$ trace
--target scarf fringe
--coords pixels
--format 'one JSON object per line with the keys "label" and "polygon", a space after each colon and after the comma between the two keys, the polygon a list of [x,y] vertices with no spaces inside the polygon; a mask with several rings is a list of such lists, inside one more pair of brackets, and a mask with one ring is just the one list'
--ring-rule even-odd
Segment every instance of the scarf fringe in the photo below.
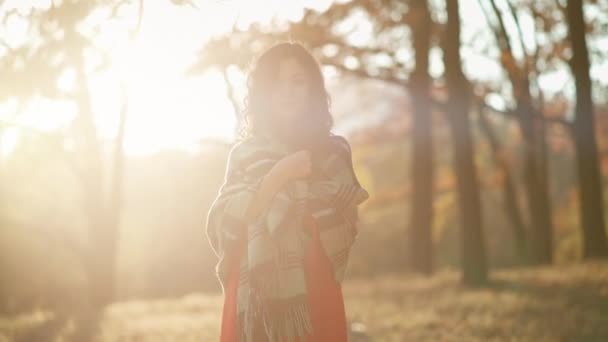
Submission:
{"label": "scarf fringe", "polygon": [[284,319],[281,323],[283,329],[283,333],[277,341],[281,341],[292,342],[297,337],[303,338],[306,332],[312,335],[313,331],[312,323],[310,317],[308,303],[304,302],[290,308],[284,317],[274,318],[279,320]]}
{"label": "scarf fringe", "polygon": [[241,312],[237,315],[237,330],[239,338],[239,342],[255,342],[256,337],[263,335],[270,342],[293,342],[298,336],[302,341],[306,333],[313,336],[313,328],[310,313],[310,309],[307,295],[303,295],[292,299],[264,300],[257,294],[250,292],[249,302],[249,306],[248,310]]}
{"label": "scarf fringe", "polygon": [[264,329],[265,336],[267,336],[269,342],[293,342],[297,338],[302,341],[306,333],[313,336],[313,329],[309,309],[309,305],[307,301],[302,301],[296,304],[290,303],[282,303],[281,306],[284,306],[283,310],[277,310],[271,314],[265,312],[261,315],[257,315],[253,310],[249,310],[238,315],[237,326],[239,338],[239,342],[245,342],[254,341],[255,336],[260,336],[260,332],[255,329]]}

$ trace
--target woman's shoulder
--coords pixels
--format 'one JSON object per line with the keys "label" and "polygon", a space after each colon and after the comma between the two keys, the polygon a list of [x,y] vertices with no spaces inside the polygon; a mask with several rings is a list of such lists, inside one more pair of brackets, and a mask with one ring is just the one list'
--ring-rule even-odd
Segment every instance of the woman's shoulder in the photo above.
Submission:
{"label": "woman's shoulder", "polygon": [[248,138],[243,138],[236,141],[231,145],[228,156],[229,160],[232,164],[237,164],[255,152],[256,148],[256,140],[252,137],[246,137]]}
{"label": "woman's shoulder", "polygon": [[345,166],[349,168],[354,181],[358,185],[360,185],[359,180],[358,180],[354,170],[351,147],[349,142],[344,136],[332,134],[330,137],[330,141],[332,142],[332,146],[334,146],[334,150],[342,159],[345,163]]}
{"label": "woman's shoulder", "polygon": [[265,144],[263,138],[256,136],[248,136],[246,137],[240,138],[233,143],[230,150],[234,153],[246,153],[243,151],[246,151],[254,149],[259,148]]}
{"label": "woman's shoulder", "polygon": [[351,156],[351,147],[347,139],[343,136],[335,134],[330,134],[329,139],[332,149],[341,155]]}

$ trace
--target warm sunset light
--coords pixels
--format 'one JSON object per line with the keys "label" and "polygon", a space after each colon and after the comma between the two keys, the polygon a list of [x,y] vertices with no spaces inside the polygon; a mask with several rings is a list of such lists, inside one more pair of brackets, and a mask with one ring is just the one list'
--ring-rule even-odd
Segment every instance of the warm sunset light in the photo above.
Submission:
{"label": "warm sunset light", "polygon": [[0,0],[0,341],[147,342],[292,342],[296,342],[509,341],[608,341],[608,145],[608,1],[569,0]]}
{"label": "warm sunset light", "polygon": [[[186,76],[185,71],[196,58],[200,46],[214,35],[228,30],[235,23],[244,28],[256,22],[268,23],[274,17],[284,20],[297,20],[304,8],[324,9],[331,1],[321,0],[300,3],[273,1],[264,6],[258,6],[254,1],[207,1],[193,2],[197,7],[178,7],[167,1],[145,1],[139,36],[133,41],[129,40],[129,33],[137,24],[137,1],[126,2],[119,9],[120,17],[105,21],[110,14],[110,6],[94,11],[83,24],[83,31],[87,33],[99,24],[103,29],[94,44],[105,50],[110,60],[108,68],[90,73],[90,84],[98,130],[105,139],[115,137],[120,107],[121,81],[128,85],[129,97],[128,121],[124,146],[127,154],[147,154],[169,148],[192,150],[202,138],[217,138],[227,141],[233,139],[236,120],[223,77],[219,71],[211,70],[202,75]],[[47,130],[65,126],[74,118],[74,108],[68,104],[38,98],[30,100],[16,122],[35,129]],[[0,5],[0,14],[8,18],[3,34],[7,42],[20,42],[31,37],[24,20],[16,14],[49,8],[54,1],[6,1]],[[74,90],[74,70],[68,68],[58,80],[57,86],[64,91]],[[0,118],[12,121],[14,106],[0,111]],[[8,141],[3,150],[7,153],[11,145]],[[7,53],[0,45],[0,55]],[[90,63],[97,63],[96,58],[92,57]],[[243,89],[245,84],[236,84]]]}

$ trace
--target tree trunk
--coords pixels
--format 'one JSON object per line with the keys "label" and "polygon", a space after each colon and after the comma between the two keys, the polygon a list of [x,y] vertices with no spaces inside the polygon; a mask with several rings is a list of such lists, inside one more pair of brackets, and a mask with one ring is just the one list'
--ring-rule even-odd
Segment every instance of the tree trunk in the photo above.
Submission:
{"label": "tree trunk", "polygon": [[[529,70],[527,63],[520,67],[512,53],[512,49],[502,14],[495,1],[491,0],[490,4],[497,20],[498,26],[494,28],[494,33],[503,56],[502,63],[511,83],[516,101],[517,122],[524,138],[524,184],[527,202],[527,207],[530,214],[530,241],[528,254],[531,258],[531,262],[535,264],[550,264],[552,260],[553,232],[547,170],[545,165],[546,153],[543,125],[542,121],[538,119],[541,115],[536,111],[532,103],[532,97],[530,93]],[[514,10],[510,7],[511,12],[520,33],[520,45],[524,48],[521,39],[521,29]],[[488,19],[488,25],[492,25]]]}
{"label": "tree trunk", "polygon": [[[118,225],[117,221],[118,213],[116,203],[108,202],[104,192],[102,151],[95,127],[90,99],[90,93],[85,73],[83,59],[77,63],[77,80],[80,91],[77,96],[78,116],[75,121],[77,128],[78,136],[83,168],[81,173],[83,188],[82,192],[85,212],[88,219],[88,237],[86,270],[88,285],[89,304],[95,309],[100,309],[114,300],[115,292],[115,277]],[[121,178],[112,180],[119,188],[112,187],[111,200],[120,195],[122,181],[122,173],[115,170],[114,176]],[[120,164],[114,166],[122,168],[121,160],[115,160]],[[122,131],[118,134],[122,139]]]}
{"label": "tree trunk", "polygon": [[431,18],[426,0],[413,0],[410,9],[413,13],[412,25],[416,65],[411,77],[411,91],[413,106],[412,153],[413,151],[412,170],[412,183],[413,187],[412,200],[412,212],[409,244],[411,269],[427,274],[431,274],[433,269],[432,260],[432,244],[431,240],[433,193],[433,150],[431,128],[430,77],[428,72],[431,26]]}
{"label": "tree trunk", "polygon": [[[553,239],[552,218],[546,170],[542,153],[546,153],[546,149],[541,145],[545,144],[544,137],[538,126],[539,122],[535,117],[539,116],[532,107],[530,99],[520,99],[516,111],[518,115],[518,122],[524,138],[524,182],[528,207],[530,212],[531,222],[531,233],[532,241],[530,254],[532,258],[532,262],[537,265],[552,263],[553,255]],[[529,92],[529,88],[521,87]]]}
{"label": "tree trunk", "polygon": [[508,163],[501,152],[502,148],[484,113],[481,107],[479,111],[480,128],[487,138],[494,155],[495,162],[502,171],[504,176],[502,184],[503,191],[504,211],[511,224],[513,232],[513,238],[515,242],[515,255],[518,256],[520,264],[528,264],[529,258],[528,242],[526,236],[526,228],[517,199],[517,195],[514,180],[510,169]]}
{"label": "tree trunk", "polygon": [[447,11],[448,15],[445,39],[443,43],[445,72],[448,94],[448,121],[452,130],[455,170],[457,180],[458,200],[460,207],[463,279],[466,285],[483,285],[487,280],[487,268],[484,236],[482,228],[482,223],[479,184],[473,158],[473,148],[469,116],[469,112],[472,96],[469,82],[462,73],[459,49],[460,45],[460,20],[457,0],[446,0]]}
{"label": "tree trunk", "polygon": [[595,127],[592,98],[591,94],[592,90],[589,72],[590,66],[585,34],[585,23],[583,15],[582,0],[568,0],[566,9],[569,32],[569,37],[572,49],[572,57],[570,65],[575,80],[576,90],[576,117],[574,123],[574,137],[576,152],[576,162],[579,176],[580,198],[580,213],[583,236],[583,257],[587,259],[601,257],[608,257],[608,251],[603,210],[602,187],[598,159],[598,150],[595,135]]}

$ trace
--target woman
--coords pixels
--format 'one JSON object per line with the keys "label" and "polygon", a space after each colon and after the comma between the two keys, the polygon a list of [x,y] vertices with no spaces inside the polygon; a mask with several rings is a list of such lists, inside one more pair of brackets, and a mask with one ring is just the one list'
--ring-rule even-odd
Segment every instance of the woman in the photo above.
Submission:
{"label": "woman", "polygon": [[339,342],[348,340],[341,285],[351,245],[356,237],[357,206],[369,197],[359,184],[353,170],[349,145],[345,139],[330,132],[333,122],[329,109],[329,100],[320,69],[314,58],[302,45],[295,43],[281,43],[272,47],[260,56],[249,76],[244,138],[230,150],[224,183],[207,216],[207,235],[219,260],[216,271],[225,295],[220,342],[288,342],[292,341]]}

